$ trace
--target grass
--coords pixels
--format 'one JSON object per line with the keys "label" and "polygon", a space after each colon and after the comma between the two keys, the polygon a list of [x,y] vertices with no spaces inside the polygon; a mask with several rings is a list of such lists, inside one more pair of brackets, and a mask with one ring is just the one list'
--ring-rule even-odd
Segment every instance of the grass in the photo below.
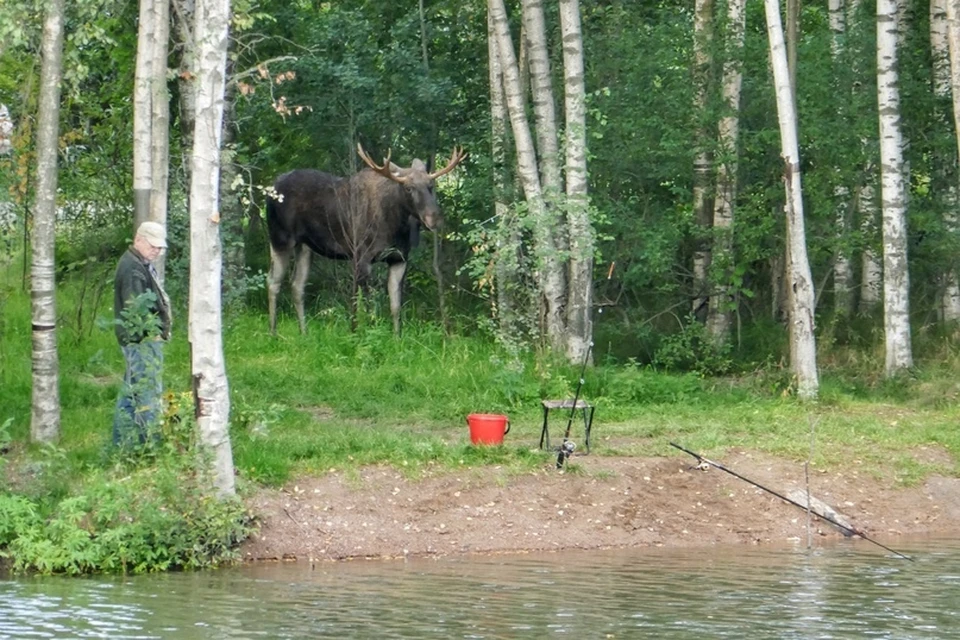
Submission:
{"label": "grass", "polygon": [[[402,338],[394,336],[386,314],[363,315],[355,333],[341,310],[313,308],[307,335],[301,335],[291,313],[282,314],[278,336],[270,336],[263,309],[247,309],[227,315],[222,332],[231,399],[231,437],[241,496],[260,485],[280,485],[300,475],[338,470],[355,479],[364,465],[387,464],[412,477],[445,469],[495,465],[513,474],[553,466],[557,453],[540,451],[541,399],[572,398],[582,369],[532,352],[512,357],[482,333],[447,335],[435,325],[408,321]],[[186,314],[181,307],[165,359],[164,380],[171,411],[167,438],[158,450],[129,460],[110,449],[112,416],[124,365],[112,326],[112,265],[85,262],[58,285],[61,437],[56,447],[30,445],[31,371],[30,297],[22,288],[19,263],[0,261],[0,522],[0,561],[21,570],[54,573],[163,570],[168,568],[216,566],[233,558],[237,542],[248,534],[249,517],[240,503],[210,501],[195,457],[183,454],[193,449],[191,381]],[[683,456],[670,441],[721,461],[727,449],[747,449],[801,461],[811,456],[816,469],[856,466],[858,471],[906,485],[918,484],[931,474],[960,475],[959,347],[954,336],[920,333],[914,349],[919,365],[909,378],[882,379],[882,346],[870,343],[854,348],[821,345],[821,400],[801,403],[790,394],[790,374],[772,363],[735,377],[707,377],[694,373],[666,373],[597,355],[598,365],[587,369],[581,395],[596,406],[590,453],[601,456]],[[465,417],[475,412],[508,414],[512,427],[503,447],[471,447]],[[551,439],[557,445],[570,419],[574,442],[583,447],[581,417],[554,411],[551,415]],[[586,473],[572,459],[567,472]]]}
{"label": "grass", "polygon": [[[487,336],[448,336],[434,325],[409,322],[402,337],[394,337],[385,317],[366,317],[357,332],[350,332],[345,316],[335,311],[314,312],[307,335],[300,335],[291,314],[282,315],[277,338],[268,334],[265,313],[256,308],[225,319],[224,347],[232,401],[231,435],[241,482],[279,484],[295,475],[385,463],[414,474],[428,468],[497,464],[522,470],[541,466],[554,455],[536,451],[542,418],[540,399],[572,397],[580,368],[530,354],[515,359],[497,348]],[[934,447],[960,460],[956,377],[959,356],[953,341],[930,341],[938,345],[910,381],[866,381],[862,370],[837,367],[823,374],[821,401],[803,404],[785,392],[787,375],[773,367],[736,378],[713,379],[691,374],[667,374],[628,364],[603,364],[587,369],[582,395],[597,405],[591,452],[597,455],[677,455],[669,441],[715,456],[730,448],[746,448],[801,460],[810,453],[810,428],[815,428],[814,464],[829,467],[855,462],[872,473],[914,484],[930,473],[959,474],[957,463],[920,461],[911,453],[921,447]],[[124,365],[111,328],[110,295],[95,296],[92,284],[109,278],[110,267],[93,265],[90,273],[75,276],[58,290],[62,435],[59,446],[70,474],[79,477],[105,463],[114,403]],[[17,268],[0,269],[0,386],[0,427],[12,443],[14,458],[41,455],[28,443],[31,395],[29,294],[22,292]],[[189,404],[190,375],[186,323],[182,310],[166,355],[165,386],[172,397]],[[465,415],[474,412],[507,413],[513,426],[504,448],[469,447]],[[568,417],[555,412],[551,417],[551,437],[560,439]],[[573,425],[573,438],[581,438],[579,415]]]}

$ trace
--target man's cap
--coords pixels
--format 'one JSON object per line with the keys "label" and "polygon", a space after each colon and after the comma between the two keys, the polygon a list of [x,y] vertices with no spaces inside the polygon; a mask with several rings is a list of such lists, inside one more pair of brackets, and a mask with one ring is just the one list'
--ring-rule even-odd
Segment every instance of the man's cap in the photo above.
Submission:
{"label": "man's cap", "polygon": [[142,237],[152,246],[158,248],[167,248],[166,237],[166,231],[164,226],[159,223],[151,221],[148,221],[141,224],[137,231],[137,235]]}

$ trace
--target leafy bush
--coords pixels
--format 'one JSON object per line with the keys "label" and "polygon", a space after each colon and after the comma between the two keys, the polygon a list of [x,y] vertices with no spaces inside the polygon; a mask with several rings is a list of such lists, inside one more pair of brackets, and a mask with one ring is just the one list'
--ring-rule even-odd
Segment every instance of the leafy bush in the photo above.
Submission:
{"label": "leafy bush", "polygon": [[679,333],[663,338],[653,358],[653,364],[668,370],[681,371],[695,371],[705,376],[722,375],[728,373],[732,367],[731,350],[729,344],[717,344],[708,333],[705,325],[689,317],[683,328]]}
{"label": "leafy bush", "polygon": [[34,485],[0,493],[0,556],[8,559],[13,571],[76,574],[100,572],[147,572],[210,567],[237,560],[237,544],[249,535],[252,519],[239,500],[219,498],[210,494],[206,458],[195,449],[194,428],[183,399],[174,397],[163,424],[164,440],[149,445],[133,455],[121,453],[104,468],[86,470],[81,484],[53,492],[63,474],[62,465],[33,465],[26,481]]}
{"label": "leafy bush", "polygon": [[189,474],[183,466],[168,460],[163,464],[145,465],[130,472],[129,464],[121,464],[107,472],[88,476],[87,485],[74,494],[52,504],[9,493],[0,494],[0,554],[10,559],[13,571],[76,574],[99,572],[149,572],[180,568],[205,568],[236,560],[236,545],[249,534],[250,518],[238,501],[217,499],[198,487],[198,474]]}

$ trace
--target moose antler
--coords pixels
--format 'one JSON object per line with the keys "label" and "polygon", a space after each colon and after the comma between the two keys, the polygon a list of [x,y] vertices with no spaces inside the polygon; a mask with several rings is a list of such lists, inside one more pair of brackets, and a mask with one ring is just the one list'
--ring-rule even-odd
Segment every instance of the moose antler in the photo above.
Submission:
{"label": "moose antler", "polygon": [[448,173],[454,169],[467,155],[464,151],[462,147],[458,146],[453,148],[453,151],[450,160],[444,168],[429,174],[431,179],[435,179]]}
{"label": "moose antler", "polygon": [[390,159],[391,151],[389,150],[382,166],[375,163],[370,157],[358,141],[357,146],[358,153],[361,158],[369,168],[383,176],[393,181],[404,184],[406,179],[393,173],[390,169]]}

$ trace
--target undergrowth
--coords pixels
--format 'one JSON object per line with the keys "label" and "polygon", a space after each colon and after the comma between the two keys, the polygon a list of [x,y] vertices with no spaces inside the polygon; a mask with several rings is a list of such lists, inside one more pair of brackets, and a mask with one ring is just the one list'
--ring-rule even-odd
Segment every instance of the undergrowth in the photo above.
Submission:
{"label": "undergrowth", "polygon": [[[0,557],[6,558],[12,571],[75,574],[102,572],[136,573],[213,567],[238,560],[237,545],[248,536],[254,523],[239,499],[222,499],[210,493],[205,454],[197,448],[188,404],[174,402],[163,421],[164,440],[132,455],[116,450],[104,454],[102,465],[72,470],[63,450],[48,446],[34,455],[19,455],[5,468],[7,484],[0,493]],[[75,482],[63,483],[67,477]]]}

